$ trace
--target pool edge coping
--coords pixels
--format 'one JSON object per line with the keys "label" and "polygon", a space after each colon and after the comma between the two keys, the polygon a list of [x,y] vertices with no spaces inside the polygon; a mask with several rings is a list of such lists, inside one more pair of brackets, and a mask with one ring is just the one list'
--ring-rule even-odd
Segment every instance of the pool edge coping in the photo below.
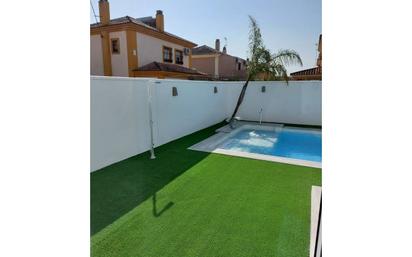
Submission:
{"label": "pool edge coping", "polygon": [[322,165],[321,162],[317,162],[297,159],[289,158],[284,157],[272,156],[261,154],[252,153],[236,151],[221,149],[216,149],[211,151],[207,150],[193,149],[195,148],[190,147],[186,149],[197,151],[213,153],[226,155],[239,157],[252,159],[259,160],[274,162],[283,163],[294,165],[316,168],[322,169]]}

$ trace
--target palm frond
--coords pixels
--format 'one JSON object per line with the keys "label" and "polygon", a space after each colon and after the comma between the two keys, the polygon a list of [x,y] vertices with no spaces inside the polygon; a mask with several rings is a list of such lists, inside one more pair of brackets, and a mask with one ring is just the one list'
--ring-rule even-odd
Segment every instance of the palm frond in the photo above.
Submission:
{"label": "palm frond", "polygon": [[248,76],[246,81],[239,96],[237,104],[228,124],[232,124],[238,110],[238,109],[242,102],[250,80],[254,80],[258,75],[263,77],[264,80],[277,80],[284,79],[287,84],[289,80],[285,66],[296,63],[302,65],[302,61],[298,53],[293,50],[281,50],[273,56],[270,51],[264,46],[260,29],[255,18],[249,15],[250,24],[249,39],[249,50],[250,58],[247,67]]}
{"label": "palm frond", "polygon": [[303,64],[300,56],[296,51],[288,49],[281,49],[275,54],[273,56],[274,61],[279,62],[284,65],[286,66],[295,64],[299,64],[301,67]]}
{"label": "palm frond", "polygon": [[249,15],[250,22],[249,41],[249,48],[251,53],[251,57],[253,58],[260,47],[264,46],[263,45],[262,35],[261,34],[260,29],[255,18]]}
{"label": "palm frond", "polygon": [[250,79],[253,80],[258,76],[262,76],[264,80],[265,79],[279,80],[280,79],[288,80],[286,66],[297,64],[303,66],[302,61],[300,55],[296,51],[288,49],[284,49],[277,52],[278,53],[273,54],[264,46],[262,37],[260,29],[257,22],[255,18],[249,15],[250,24],[249,39],[249,52],[250,56],[247,68],[247,72]]}
{"label": "palm frond", "polygon": [[286,81],[287,84],[289,80],[289,76],[288,78],[286,67],[285,69],[284,65],[280,64],[276,64],[274,65],[274,69],[276,69],[277,73],[277,78],[281,78]]}

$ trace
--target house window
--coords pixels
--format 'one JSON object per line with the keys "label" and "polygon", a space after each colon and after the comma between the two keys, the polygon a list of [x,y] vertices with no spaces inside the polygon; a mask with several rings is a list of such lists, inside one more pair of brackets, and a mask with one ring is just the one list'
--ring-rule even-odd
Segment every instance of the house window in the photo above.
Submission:
{"label": "house window", "polygon": [[181,64],[182,66],[183,62],[183,51],[179,50],[176,50],[175,48],[175,63],[177,64]]}
{"label": "house window", "polygon": [[117,38],[112,38],[111,41],[111,46],[112,54],[120,54],[120,50],[119,39]]}
{"label": "house window", "polygon": [[167,47],[163,47],[163,62],[167,62],[172,63],[173,61],[173,57],[172,48]]}
{"label": "house window", "polygon": [[239,67],[237,67],[239,71],[240,69],[241,71],[241,63],[237,63],[239,64],[237,66]]}

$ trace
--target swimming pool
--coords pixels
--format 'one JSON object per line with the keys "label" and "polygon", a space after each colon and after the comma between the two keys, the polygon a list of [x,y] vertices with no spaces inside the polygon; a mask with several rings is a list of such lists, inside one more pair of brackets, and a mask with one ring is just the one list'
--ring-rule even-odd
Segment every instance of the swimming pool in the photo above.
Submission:
{"label": "swimming pool", "polygon": [[304,160],[315,162],[321,162],[322,144],[321,131],[302,129],[298,129],[285,127],[278,130],[247,129],[243,129],[238,131],[229,137],[217,146],[217,148],[226,150],[237,151],[260,154],[283,157],[288,158]]}
{"label": "swimming pool", "polygon": [[218,133],[188,148],[192,150],[222,154],[268,161],[279,162],[310,167],[321,168],[322,154],[322,136],[321,129],[304,128],[284,126],[281,124],[260,124],[243,122],[243,124],[234,129],[227,125],[215,131]]}

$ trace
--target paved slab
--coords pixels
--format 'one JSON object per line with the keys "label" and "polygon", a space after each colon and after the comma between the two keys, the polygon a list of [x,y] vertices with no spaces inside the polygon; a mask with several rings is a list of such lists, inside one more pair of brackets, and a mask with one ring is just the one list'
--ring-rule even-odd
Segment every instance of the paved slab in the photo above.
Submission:
{"label": "paved slab", "polygon": [[321,196],[321,190],[322,190],[320,186],[312,186],[311,197],[311,219],[310,240],[310,257],[314,257],[314,251],[315,247],[316,237],[318,222],[319,211]]}

